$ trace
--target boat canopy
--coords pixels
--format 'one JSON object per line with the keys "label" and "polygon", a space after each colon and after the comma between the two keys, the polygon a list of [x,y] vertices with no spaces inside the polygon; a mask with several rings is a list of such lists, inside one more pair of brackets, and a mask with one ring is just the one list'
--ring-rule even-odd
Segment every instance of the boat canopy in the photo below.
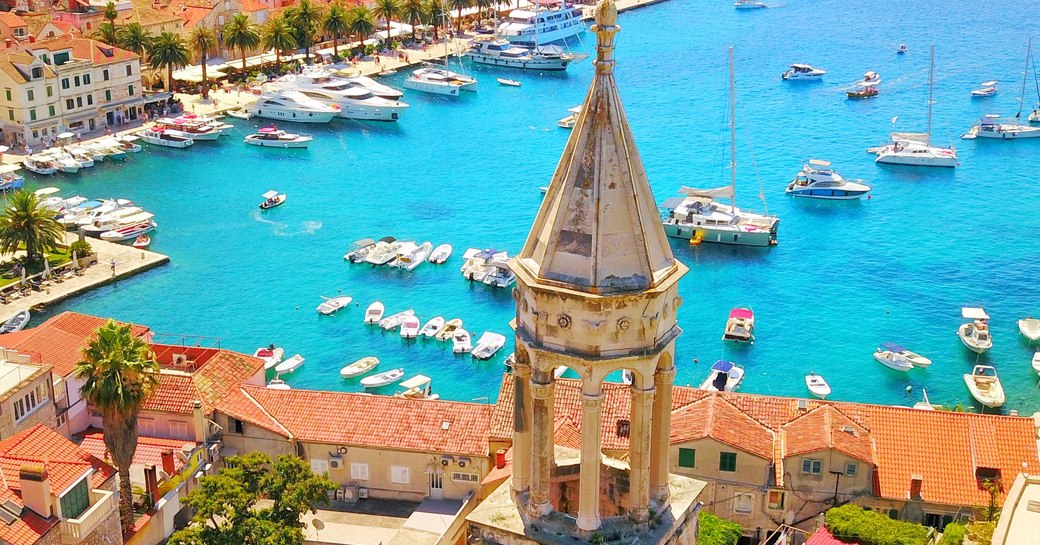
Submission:
{"label": "boat canopy", "polygon": [[381,242],[391,243],[396,242],[396,238],[392,236],[385,236],[378,240]]}
{"label": "boat canopy", "polygon": [[980,86],[984,87],[988,87],[996,85],[998,82],[995,80],[992,80],[980,83]]}
{"label": "boat canopy", "polygon": [[790,67],[792,68],[804,70],[811,70],[814,68],[810,65],[804,64],[791,64]]}
{"label": "boat canopy", "polygon": [[897,343],[893,342],[885,342],[880,344],[880,347],[885,350],[895,353],[899,353],[908,351],[905,347]]}
{"label": "boat canopy", "polygon": [[274,190],[270,190],[261,195],[264,199],[272,199],[278,196],[278,192]]}
{"label": "boat canopy", "polygon": [[564,52],[563,48],[557,45],[542,45],[536,47],[534,51],[537,53],[548,55],[562,55]]}
{"label": "boat canopy", "polygon": [[128,224],[134,224],[144,222],[150,220],[154,217],[154,214],[147,212],[140,212],[135,214],[121,218],[119,223]]}
{"label": "boat canopy", "polygon": [[718,360],[712,365],[711,370],[714,371],[719,371],[727,373],[736,365],[732,362],[724,360]]}
{"label": "boat canopy", "polygon": [[472,257],[489,260],[499,251],[493,248],[488,249],[483,249]]}
{"label": "boat canopy", "polygon": [[748,308],[736,308],[730,311],[729,318],[737,318],[748,319],[754,317],[753,311]]}
{"label": "boat canopy", "polygon": [[400,386],[408,390],[421,388],[427,384],[431,383],[431,378],[427,376],[419,374],[400,383]]}
{"label": "boat canopy", "polygon": [[685,199],[684,197],[670,197],[662,203],[661,207],[667,210],[673,210],[679,207]]}
{"label": "boat canopy", "polygon": [[983,125],[996,125],[997,123],[995,119],[988,116],[983,116],[980,120],[980,124]]}
{"label": "boat canopy", "polygon": [[36,195],[41,196],[51,195],[62,191],[58,188],[54,187],[46,187],[36,190],[35,193]]}
{"label": "boat canopy", "polygon": [[361,239],[353,243],[356,248],[362,248],[374,245],[376,242],[375,240],[368,238],[364,239]]}
{"label": "boat canopy", "polygon": [[0,166],[0,174],[6,174],[15,172],[21,169],[21,165],[17,164],[4,164]]}
{"label": "boat canopy", "polygon": [[985,312],[983,308],[975,307],[962,307],[962,317],[966,319],[975,320],[987,320],[991,317]]}
{"label": "boat canopy", "polygon": [[816,166],[827,167],[833,164],[829,161],[813,159],[809,159],[809,164]]}
{"label": "boat canopy", "polygon": [[727,185],[727,186],[709,189],[701,189],[684,186],[681,187],[680,192],[681,193],[689,196],[733,198],[734,194],[734,190],[732,186]]}

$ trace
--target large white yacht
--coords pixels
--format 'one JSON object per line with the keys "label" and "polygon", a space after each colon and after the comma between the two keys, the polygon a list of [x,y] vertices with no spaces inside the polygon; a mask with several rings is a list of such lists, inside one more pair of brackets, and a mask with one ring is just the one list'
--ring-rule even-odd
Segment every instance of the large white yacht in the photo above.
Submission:
{"label": "large white yacht", "polygon": [[1040,127],[1024,125],[1016,118],[1002,119],[991,116],[983,116],[971,129],[968,133],[961,137],[967,139],[976,138],[1009,139],[1036,138],[1040,137]]}
{"label": "large white yacht", "polygon": [[745,211],[731,204],[726,204],[716,200],[716,197],[732,196],[731,188],[727,186],[722,188],[703,190],[685,187],[680,190],[687,196],[668,199],[663,206],[669,212],[663,222],[665,233],[670,237],[687,240],[694,244],[702,242],[750,246],[769,246],[777,244],[778,217]]}
{"label": "large white yacht", "polygon": [[534,0],[533,7],[513,10],[504,21],[497,26],[496,33],[519,47],[534,48],[540,45],[558,42],[579,34],[586,29],[581,19],[583,13],[581,8],[560,0]]}
{"label": "large white yacht", "polygon": [[298,91],[290,90],[281,91],[266,91],[256,101],[245,109],[252,115],[263,118],[305,123],[327,123],[339,114],[339,107],[326,105]]}
{"label": "large white yacht", "polygon": [[857,199],[868,193],[872,188],[861,180],[850,180],[846,179],[831,168],[831,162],[815,159],[810,159],[808,164],[803,165],[802,169],[789,184],[785,190],[787,194],[799,197],[833,200],[850,200]]}
{"label": "large white yacht", "polygon": [[444,68],[433,65],[427,65],[413,71],[412,75],[405,80],[404,87],[413,90],[435,94],[458,96],[461,91],[470,91],[475,92],[477,88],[477,80],[471,77],[453,72]]}
{"label": "large white yacht", "polygon": [[323,104],[339,106],[338,116],[344,118],[366,120],[397,121],[401,113],[408,107],[407,103],[377,96],[368,88],[360,84],[350,82],[343,78],[337,77],[326,71],[305,69],[302,73],[283,76],[268,84],[268,88],[274,90],[295,90]]}
{"label": "large white yacht", "polygon": [[473,47],[465,54],[475,63],[497,66],[534,70],[559,71],[565,70],[570,63],[586,58],[588,56],[566,53],[557,46],[539,46],[534,50],[518,47],[506,40],[499,40],[474,41]]}

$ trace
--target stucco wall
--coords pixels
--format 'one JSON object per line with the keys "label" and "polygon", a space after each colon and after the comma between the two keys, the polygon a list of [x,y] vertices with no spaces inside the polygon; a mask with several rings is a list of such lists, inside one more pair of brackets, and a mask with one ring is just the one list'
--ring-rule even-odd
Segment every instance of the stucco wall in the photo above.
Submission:
{"label": "stucco wall", "polygon": [[[670,453],[670,472],[707,481],[707,485],[702,492],[700,498],[704,505],[704,510],[735,522],[751,532],[757,527],[773,527],[782,517],[782,510],[770,509],[768,505],[768,495],[762,491],[769,481],[769,476],[772,469],[770,461],[708,438],[671,445]],[[695,449],[695,468],[678,467],[679,448]],[[722,452],[736,453],[736,472],[720,471],[720,456]],[[750,507],[745,497],[738,502],[739,497],[751,495]]]}

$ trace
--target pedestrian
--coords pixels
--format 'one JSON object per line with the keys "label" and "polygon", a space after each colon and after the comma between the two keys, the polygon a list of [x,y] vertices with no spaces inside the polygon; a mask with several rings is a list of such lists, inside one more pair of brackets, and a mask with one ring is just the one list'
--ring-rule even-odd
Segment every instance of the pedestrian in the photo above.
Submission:
{"label": "pedestrian", "polygon": [[113,278],[115,276],[116,272],[116,262],[114,258],[110,260],[110,266]]}

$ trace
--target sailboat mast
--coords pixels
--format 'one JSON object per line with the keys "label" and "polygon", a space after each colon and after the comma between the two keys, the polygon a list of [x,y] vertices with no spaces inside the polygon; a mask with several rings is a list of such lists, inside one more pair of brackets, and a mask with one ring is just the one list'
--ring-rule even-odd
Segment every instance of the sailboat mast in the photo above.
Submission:
{"label": "sailboat mast", "polygon": [[731,205],[735,208],[736,158],[735,106],[735,82],[733,52],[733,47],[731,46],[728,51],[729,57],[730,101],[729,100],[730,115],[731,153],[731,162],[730,166],[731,174]]}
{"label": "sailboat mast", "polygon": [[1030,66],[1031,50],[1031,38],[1030,36],[1027,47],[1027,52],[1023,77],[1019,102],[1019,108],[1015,117],[1020,118],[1024,101],[1024,95]]}
{"label": "sailboat mast", "polygon": [[930,60],[929,83],[928,109],[927,122],[927,140],[926,145],[930,146],[931,131],[932,123],[933,96],[934,88],[934,44],[932,44],[930,50]]}

